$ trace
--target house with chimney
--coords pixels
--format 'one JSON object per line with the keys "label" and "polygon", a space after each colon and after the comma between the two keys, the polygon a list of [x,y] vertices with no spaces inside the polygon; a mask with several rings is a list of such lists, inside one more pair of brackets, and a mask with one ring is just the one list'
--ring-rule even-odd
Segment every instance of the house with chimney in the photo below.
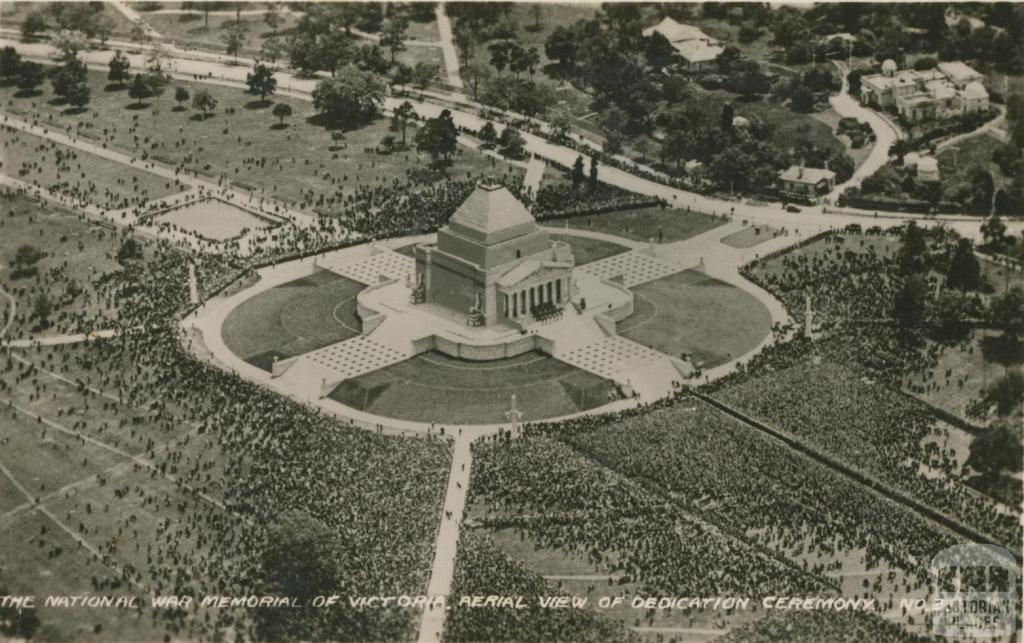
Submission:
{"label": "house with chimney", "polygon": [[802,200],[815,200],[822,195],[831,191],[835,186],[836,173],[828,169],[805,167],[801,164],[792,166],[780,172],[777,185],[781,195]]}

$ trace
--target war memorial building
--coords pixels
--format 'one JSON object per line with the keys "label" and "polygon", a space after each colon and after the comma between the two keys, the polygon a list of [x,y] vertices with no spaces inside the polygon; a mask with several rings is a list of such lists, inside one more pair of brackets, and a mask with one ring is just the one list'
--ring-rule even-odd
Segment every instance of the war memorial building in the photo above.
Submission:
{"label": "war memorial building", "polygon": [[486,326],[503,322],[519,325],[530,321],[536,316],[562,307],[572,300],[574,256],[568,244],[552,240],[547,232],[541,228],[523,204],[504,187],[490,182],[482,182],[437,233],[437,243],[422,243],[415,248],[416,276],[414,299],[417,303],[434,303],[466,313],[469,324]]}

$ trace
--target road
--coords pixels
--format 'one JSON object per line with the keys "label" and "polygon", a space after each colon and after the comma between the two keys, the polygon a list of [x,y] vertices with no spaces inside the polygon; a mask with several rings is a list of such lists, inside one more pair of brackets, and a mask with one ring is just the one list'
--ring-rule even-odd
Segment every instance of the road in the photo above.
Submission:
{"label": "road", "polygon": [[875,136],[875,142],[870,154],[847,181],[836,186],[825,198],[829,203],[835,203],[839,196],[846,188],[860,185],[863,179],[873,174],[888,161],[889,152],[896,141],[903,137],[903,133],[895,128],[890,122],[882,118],[873,110],[861,106],[859,102],[849,94],[848,71],[846,64],[840,61],[833,61],[838,70],[842,80],[842,87],[839,93],[830,97],[830,102],[834,110],[843,117],[851,117],[868,123]]}

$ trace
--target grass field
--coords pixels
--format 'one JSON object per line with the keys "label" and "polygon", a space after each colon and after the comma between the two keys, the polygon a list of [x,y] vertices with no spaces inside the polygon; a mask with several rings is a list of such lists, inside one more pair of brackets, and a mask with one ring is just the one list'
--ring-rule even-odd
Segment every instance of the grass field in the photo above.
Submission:
{"label": "grass field", "polygon": [[[986,358],[985,339],[999,337],[999,332],[978,330],[963,344],[954,346],[938,346],[939,357],[931,378],[927,381],[920,373],[910,379],[915,395],[927,402],[959,417],[966,418],[966,409],[968,405],[982,397],[986,389],[1007,372],[1008,367]],[[923,387],[925,391],[919,392],[915,387]]]}
{"label": "grass field", "polygon": [[517,395],[518,407],[526,421],[559,416],[599,406],[619,397],[619,393],[609,381],[538,352],[532,352],[512,358],[486,362],[471,362],[455,359],[436,352],[429,352],[374,372],[342,382],[330,395],[332,399],[363,410],[393,418],[443,424],[502,423],[508,421],[504,413],[510,409],[510,395]]}
{"label": "grass field", "polygon": [[237,237],[251,229],[263,229],[274,226],[274,222],[270,219],[259,216],[232,204],[218,199],[207,199],[173,209],[158,216],[158,222],[168,223],[203,237],[219,241]]}
{"label": "grass field", "polygon": [[739,231],[726,236],[721,239],[721,243],[736,248],[743,249],[753,247],[771,239],[782,232],[780,230],[765,226],[748,226]]}
{"label": "grass field", "polygon": [[769,311],[752,296],[735,287],[694,271],[685,271],[633,288],[636,309],[633,315],[617,325],[620,335],[675,357],[688,352],[694,362],[709,368],[737,358],[756,347],[770,331],[771,321]]}
{"label": "grass field", "polygon": [[657,242],[670,242],[683,240],[697,235],[725,223],[720,219],[700,213],[653,207],[585,216],[572,217],[558,222],[571,228],[590,230],[616,235],[635,241],[646,242],[653,238]]}
{"label": "grass field", "polygon": [[[7,337],[16,338],[30,331],[35,335],[41,336],[79,331],[80,324],[99,319],[109,320],[117,317],[117,310],[110,307],[96,286],[100,278],[121,268],[114,258],[121,242],[116,231],[108,227],[82,219],[68,211],[46,202],[16,195],[0,207],[0,286],[17,299],[17,314]],[[25,276],[14,279],[9,267],[19,247],[28,244],[46,254],[37,264],[38,277]],[[51,324],[47,329],[33,330],[39,320],[30,319],[35,299],[46,292],[52,307]],[[4,312],[0,319],[7,319],[6,301],[2,301]]]}
{"label": "grass field", "polygon": [[362,324],[356,314],[355,296],[365,286],[329,271],[320,271],[308,276],[267,290],[243,302],[227,316],[221,330],[224,341],[231,351],[251,364],[270,371],[274,357],[285,358],[297,355],[359,335]]}
{"label": "grass field", "polygon": [[938,155],[939,169],[946,197],[951,197],[959,186],[967,180],[969,170],[975,166],[979,166],[988,171],[992,176],[995,189],[999,189],[1010,183],[1012,179],[1003,175],[997,164],[992,162],[992,153],[1003,144],[988,135],[978,135],[945,149]]}
{"label": "grass field", "polygon": [[628,251],[629,247],[601,240],[567,234],[551,234],[551,239],[569,244],[572,249],[577,266],[583,265],[601,259]]}
{"label": "grass field", "polygon": [[0,171],[25,182],[47,188],[75,198],[84,198],[105,209],[118,209],[134,206],[184,190],[184,186],[168,179],[56,143],[35,135],[4,128],[0,141]]}
{"label": "grass field", "polygon": [[[16,87],[0,87],[0,98],[5,110],[28,119],[37,117],[77,129],[81,136],[133,154],[176,166],[181,165],[214,178],[221,172],[243,189],[261,191],[278,199],[308,207],[321,202],[331,206],[361,187],[388,187],[414,170],[427,168],[430,156],[411,150],[385,155],[374,152],[384,135],[402,136],[389,131],[389,119],[383,117],[360,129],[346,132],[345,148],[337,149],[325,128],[308,121],[315,113],[311,103],[296,99],[275,98],[291,106],[294,114],[280,129],[269,104],[260,108],[242,89],[180,82],[193,95],[199,88],[207,90],[219,103],[207,119],[195,120],[196,114],[190,109],[175,111],[174,88],[170,86],[161,96],[145,100],[141,109],[124,91],[106,91],[107,81],[104,73],[89,72],[92,100],[84,114],[66,114],[64,105],[53,105],[49,84],[40,97],[15,98]],[[522,169],[466,148],[459,148],[445,174],[456,179],[475,177],[485,173],[522,175]]]}

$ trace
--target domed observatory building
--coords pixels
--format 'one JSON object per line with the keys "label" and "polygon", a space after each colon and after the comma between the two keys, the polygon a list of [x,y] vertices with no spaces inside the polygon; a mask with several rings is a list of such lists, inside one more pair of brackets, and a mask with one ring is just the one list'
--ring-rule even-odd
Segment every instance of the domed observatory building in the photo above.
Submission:
{"label": "domed observatory building", "polygon": [[485,326],[506,323],[519,328],[532,321],[549,317],[572,300],[574,257],[568,244],[551,240],[522,203],[504,187],[491,182],[482,182],[437,233],[437,243],[420,244],[415,248],[416,282],[413,297],[414,303],[435,303],[465,314],[468,325]]}

